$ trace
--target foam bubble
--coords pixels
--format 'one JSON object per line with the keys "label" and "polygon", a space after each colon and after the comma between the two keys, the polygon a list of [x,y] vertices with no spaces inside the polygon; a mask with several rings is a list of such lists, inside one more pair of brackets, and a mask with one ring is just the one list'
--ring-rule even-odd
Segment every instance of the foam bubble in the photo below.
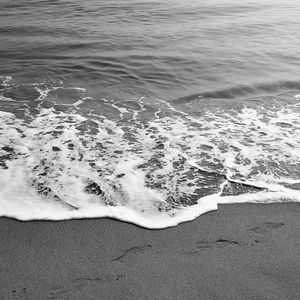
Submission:
{"label": "foam bubble", "polygon": [[0,80],[2,81],[1,84],[4,88],[5,87],[9,86],[9,82],[13,79],[12,78],[11,76],[0,76]]}
{"label": "foam bubble", "polygon": [[[61,219],[95,217],[112,217],[150,228],[159,228],[177,225],[181,222],[191,220],[203,213],[217,208],[217,203],[249,202],[299,201],[300,165],[300,142],[298,138],[300,132],[299,111],[296,104],[264,106],[255,108],[243,107],[236,109],[209,110],[204,108],[200,114],[190,113],[191,105],[185,112],[162,100],[152,101],[142,98],[135,101],[127,100],[123,101],[97,100],[85,96],[86,90],[74,87],[51,87],[43,83],[33,85],[33,89],[40,93],[33,101],[19,99],[12,107],[13,99],[1,96],[4,102],[0,115],[0,214],[24,220],[39,219]],[[15,113],[19,110],[25,110],[27,115]]]}

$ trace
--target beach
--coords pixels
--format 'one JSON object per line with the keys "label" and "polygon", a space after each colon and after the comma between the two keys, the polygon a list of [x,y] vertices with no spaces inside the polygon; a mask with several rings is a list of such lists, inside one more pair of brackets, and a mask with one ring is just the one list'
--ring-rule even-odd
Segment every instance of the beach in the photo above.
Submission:
{"label": "beach", "polygon": [[0,5],[0,293],[0,299],[115,300],[220,300],[300,300],[300,152],[300,1],[292,0],[213,0],[207,1],[185,0],[98,0],[20,1],[1,0]]}
{"label": "beach", "polygon": [[159,230],[148,230],[131,224],[109,219],[92,219],[61,221],[57,222],[43,221],[22,222],[6,218],[1,218],[1,242],[0,246],[1,272],[0,299],[7,299],[298,299],[300,292],[300,205],[296,203],[282,203],[278,204],[238,204],[220,205],[218,210],[203,215],[191,222],[184,223],[175,227]]}

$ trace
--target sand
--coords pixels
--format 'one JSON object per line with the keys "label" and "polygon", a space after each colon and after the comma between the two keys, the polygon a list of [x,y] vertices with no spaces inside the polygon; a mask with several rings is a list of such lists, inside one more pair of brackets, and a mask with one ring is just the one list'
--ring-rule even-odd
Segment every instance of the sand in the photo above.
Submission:
{"label": "sand", "polygon": [[0,299],[147,299],[299,299],[300,291],[300,204],[246,204],[220,205],[219,210],[205,214],[193,221],[171,228],[160,230],[147,230],[134,225],[107,219],[76,220],[56,222],[22,222],[5,218],[0,219],[1,236],[0,253],[0,274],[1,278]]}

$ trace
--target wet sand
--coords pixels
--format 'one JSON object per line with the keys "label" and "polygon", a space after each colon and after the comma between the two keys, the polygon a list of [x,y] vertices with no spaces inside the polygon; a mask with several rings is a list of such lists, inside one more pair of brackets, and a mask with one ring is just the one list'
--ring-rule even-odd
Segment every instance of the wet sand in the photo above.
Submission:
{"label": "wet sand", "polygon": [[219,210],[205,214],[193,221],[171,228],[160,230],[148,230],[129,224],[113,220],[105,219],[75,220],[56,222],[22,222],[5,218],[0,219],[1,236],[0,251],[0,299],[163,299],[298,299],[300,292],[300,203],[287,204],[246,204],[220,205]]}

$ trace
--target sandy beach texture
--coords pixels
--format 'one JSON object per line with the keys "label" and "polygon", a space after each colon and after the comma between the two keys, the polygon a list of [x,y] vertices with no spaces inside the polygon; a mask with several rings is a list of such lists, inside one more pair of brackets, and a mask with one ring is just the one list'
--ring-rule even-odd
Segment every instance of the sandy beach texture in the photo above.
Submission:
{"label": "sandy beach texture", "polygon": [[1,278],[0,299],[163,299],[300,299],[300,204],[293,204],[247,204],[221,205],[218,211],[208,213],[193,221],[172,228],[161,230],[146,230],[130,224],[107,219],[76,220],[57,222],[21,222],[5,218],[0,219],[1,236],[0,253],[0,274]]}

